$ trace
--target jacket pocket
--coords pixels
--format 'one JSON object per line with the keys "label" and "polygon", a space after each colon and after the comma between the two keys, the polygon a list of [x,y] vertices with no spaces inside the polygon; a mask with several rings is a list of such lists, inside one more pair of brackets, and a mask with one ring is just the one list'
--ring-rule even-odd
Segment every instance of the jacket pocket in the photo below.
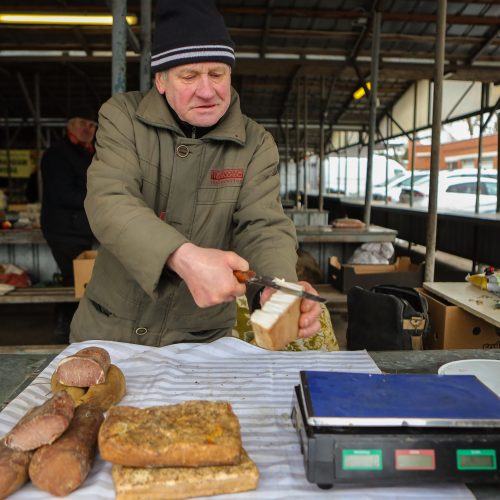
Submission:
{"label": "jacket pocket", "polygon": [[71,341],[75,342],[87,340],[101,340],[137,343],[137,337],[134,332],[135,322],[135,317],[138,313],[138,308],[134,311],[128,311],[127,314],[123,314],[124,310],[120,308],[116,308],[112,311],[107,307],[94,300],[84,296],[81,300],[72,322],[71,327]]}

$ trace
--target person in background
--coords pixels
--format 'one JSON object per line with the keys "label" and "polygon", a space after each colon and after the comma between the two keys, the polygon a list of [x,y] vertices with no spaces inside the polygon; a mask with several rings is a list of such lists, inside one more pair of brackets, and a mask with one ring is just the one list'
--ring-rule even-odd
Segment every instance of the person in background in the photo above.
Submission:
{"label": "person in background", "polygon": [[[293,222],[284,214],[279,198],[278,149],[270,133],[241,113],[238,94],[231,87],[231,71],[235,63],[234,46],[213,0],[159,0],[157,4],[152,62],[156,85],[148,93],[132,92],[116,95],[100,108],[95,157],[88,173],[88,192],[85,205],[91,226],[101,244],[92,275],[71,325],[71,342],[95,339],[119,341],[159,346],[182,342],[208,342],[231,334],[236,312],[235,298],[246,293],[250,304],[262,305],[275,291],[250,289],[236,280],[233,271],[253,269],[258,273],[296,281],[297,242]],[[302,300],[299,335],[306,338],[318,332],[320,308],[317,302]],[[312,285],[302,282],[306,290],[315,294]]]}
{"label": "person in background", "polygon": [[[84,201],[86,194],[87,171],[95,151],[94,144],[96,128],[95,113],[90,109],[83,108],[75,111],[73,116],[67,122],[65,137],[48,148],[43,155],[41,162],[42,181],[41,220],[41,228],[61,273],[63,286],[74,286],[73,261],[80,253],[95,246],[95,239],[89,225],[84,208]],[[77,305],[69,303],[61,303],[56,305],[56,325],[52,340],[56,343],[69,343],[70,323]]]}

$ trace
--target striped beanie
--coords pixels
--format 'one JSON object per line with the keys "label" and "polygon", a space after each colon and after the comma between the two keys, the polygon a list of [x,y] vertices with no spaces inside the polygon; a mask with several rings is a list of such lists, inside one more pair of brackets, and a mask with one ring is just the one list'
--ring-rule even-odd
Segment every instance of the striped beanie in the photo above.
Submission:
{"label": "striped beanie", "polygon": [[235,63],[234,45],[226,29],[223,18],[216,9],[215,0],[158,0],[155,17],[155,30],[152,49],[151,62],[152,72],[156,73],[177,66],[199,62],[223,62],[233,67]]}

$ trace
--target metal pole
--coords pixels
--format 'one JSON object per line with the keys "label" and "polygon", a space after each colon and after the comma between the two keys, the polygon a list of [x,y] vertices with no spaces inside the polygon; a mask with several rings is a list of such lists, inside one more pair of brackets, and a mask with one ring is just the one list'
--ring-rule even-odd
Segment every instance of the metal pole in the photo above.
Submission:
{"label": "metal pole", "polygon": [[378,76],[379,66],[380,44],[381,12],[375,11],[373,16],[373,30],[371,60],[371,78],[370,105],[370,120],[367,165],[366,184],[364,214],[364,222],[368,227],[370,224],[371,208],[373,168],[373,160],[376,129],[377,94],[378,90]]}
{"label": "metal pole", "polygon": [[360,197],[360,186],[361,166],[361,159],[362,147],[360,144],[358,147],[358,153],[357,172],[357,196]]}
{"label": "metal pole", "polygon": [[300,171],[299,172],[300,158],[300,149],[299,151],[300,143],[300,83],[300,79],[297,80],[297,90],[296,113],[296,208],[301,208],[301,199],[299,191]]}
{"label": "metal pole", "polygon": [[320,212],[323,211],[324,205],[325,172],[325,144],[324,129],[325,115],[326,113],[324,104],[325,104],[326,95],[325,80],[324,76],[322,76],[321,79],[320,120],[320,130],[319,153],[319,197],[318,208]]}
{"label": "metal pole", "polygon": [[442,104],[444,59],[445,49],[447,0],[439,0],[436,33],[435,61],[433,103],[432,132],[431,159],[429,200],[427,233],[426,238],[426,260],[424,281],[434,281],[435,260],[437,225],[437,206],[440,152],[440,136],[442,125]]}
{"label": "metal pole", "polygon": [[340,194],[340,166],[341,168],[340,161],[340,151],[338,151],[337,154],[337,194]]}
{"label": "metal pole", "polygon": [[39,74],[38,71],[35,75],[35,100],[34,104],[35,118],[36,149],[37,167],[37,182],[38,198],[41,203],[43,195],[42,184],[42,174],[40,166],[41,162],[41,143],[42,139],[41,126],[41,122],[40,120],[41,116],[40,85],[40,81]]}
{"label": "metal pole", "polygon": [[289,162],[289,136],[288,113],[288,108],[285,112],[285,187],[285,199],[288,200],[289,198],[289,186],[288,182],[289,168],[288,170]]}
{"label": "metal pole", "polygon": [[483,114],[484,108],[488,103],[488,93],[489,85],[483,82],[481,86],[481,94],[480,115],[479,113],[480,120],[480,124],[478,144],[477,177],[476,188],[475,211],[476,214],[479,213],[480,203],[480,187],[481,167],[482,161],[483,139]]}
{"label": "metal pole", "polygon": [[151,69],[150,64],[151,42],[151,0],[141,0],[141,45],[140,68],[140,90],[143,92],[147,92],[151,87]]}
{"label": "metal pole", "polygon": [[126,91],[126,48],[127,50],[126,24],[127,0],[112,0],[112,7],[113,22],[112,31],[112,95]]}
{"label": "metal pole", "polygon": [[324,114],[320,118],[320,125],[319,162],[319,201],[318,208],[320,212],[323,211],[324,203],[324,199],[325,169],[325,158],[324,151],[325,147],[324,142]]}
{"label": "metal pole", "polygon": [[417,131],[416,133],[417,110],[417,82],[415,82],[414,87],[413,120],[413,129],[412,136],[411,155],[412,156],[411,163],[411,170],[410,193],[410,198],[409,203],[411,208],[413,205],[413,199],[414,177],[415,165],[416,143],[416,137]]}
{"label": "metal pole", "polygon": [[345,155],[344,174],[344,196],[347,196],[348,192],[347,175],[348,177],[348,161],[347,140],[347,132],[344,132],[345,137],[345,141],[346,147],[344,151]]}
{"label": "metal pole", "polygon": [[498,175],[500,171],[500,112],[498,112],[497,115],[497,169],[497,199],[496,212],[500,214],[500,175]]}
{"label": "metal pole", "polygon": [[5,209],[7,209],[10,201],[12,197],[12,170],[10,150],[11,143],[10,138],[10,130],[8,112],[7,105],[4,110],[5,134],[5,140],[6,144],[5,146],[6,158],[6,162],[8,181],[8,194],[5,194],[6,201],[6,205]]}
{"label": "metal pole", "polygon": [[387,120],[386,132],[387,136],[385,142],[386,155],[385,176],[385,202],[387,205],[388,201],[388,192],[389,170],[389,143],[390,127],[390,123],[388,119]]}
{"label": "metal pole", "polygon": [[308,207],[308,200],[307,177],[308,179],[307,170],[307,158],[308,136],[307,132],[308,122],[308,100],[307,91],[308,83],[307,76],[304,76],[304,157],[303,161],[304,169],[303,173],[304,191],[304,208],[307,209]]}

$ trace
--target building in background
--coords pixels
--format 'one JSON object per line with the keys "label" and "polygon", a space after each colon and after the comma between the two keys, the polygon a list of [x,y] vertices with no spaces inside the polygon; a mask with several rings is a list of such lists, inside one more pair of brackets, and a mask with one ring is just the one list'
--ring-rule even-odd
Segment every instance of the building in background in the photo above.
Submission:
{"label": "building in background", "polygon": [[[479,141],[477,137],[463,140],[457,140],[450,142],[441,144],[439,166],[440,170],[448,170],[464,168],[478,168],[478,159]],[[483,136],[482,143],[481,169],[489,169],[493,168],[498,170],[498,134],[493,135]],[[431,145],[417,142],[415,146],[415,170],[429,170],[431,158]],[[411,143],[408,144],[408,166],[410,167],[412,163],[412,150]]]}

